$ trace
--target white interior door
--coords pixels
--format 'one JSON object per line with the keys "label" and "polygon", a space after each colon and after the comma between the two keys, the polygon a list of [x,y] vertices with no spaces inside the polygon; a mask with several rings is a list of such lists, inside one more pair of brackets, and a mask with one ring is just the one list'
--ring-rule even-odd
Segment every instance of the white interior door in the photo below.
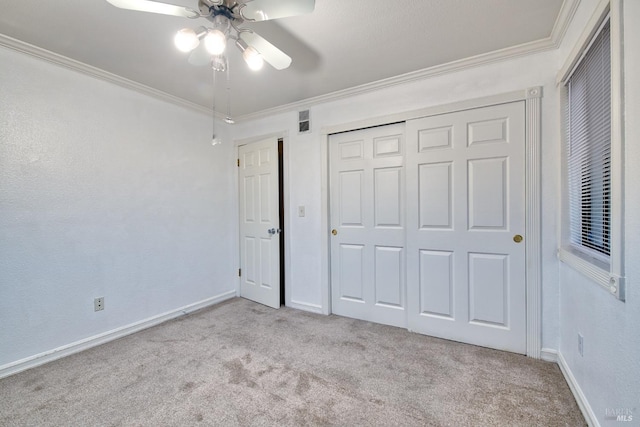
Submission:
{"label": "white interior door", "polygon": [[239,147],[239,178],[240,224],[241,296],[274,308],[280,308],[280,250],[278,157],[277,138],[270,138],[258,142],[245,145]]}
{"label": "white interior door", "polygon": [[517,242],[525,229],[524,143],[525,139],[524,101],[407,121],[407,225],[408,324],[410,330],[444,338],[526,354],[525,255],[525,244]]}
{"label": "white interior door", "polygon": [[331,208],[330,221],[332,229],[331,244],[331,276],[332,310],[335,314],[397,326],[406,327],[405,263],[404,170],[404,123],[333,135],[330,138],[330,200]]}

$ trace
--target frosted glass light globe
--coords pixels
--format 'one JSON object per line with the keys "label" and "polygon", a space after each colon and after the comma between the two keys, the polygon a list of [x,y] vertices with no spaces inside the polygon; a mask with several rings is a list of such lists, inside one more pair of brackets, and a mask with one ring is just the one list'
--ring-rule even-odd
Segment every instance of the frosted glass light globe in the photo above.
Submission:
{"label": "frosted glass light globe", "polygon": [[198,46],[199,42],[197,35],[193,29],[188,28],[184,28],[175,35],[174,40],[175,45],[180,51],[185,52],[190,52]]}
{"label": "frosted glass light globe", "polygon": [[225,49],[226,45],[226,37],[224,33],[219,30],[210,30],[207,34],[204,39],[206,50],[212,55],[219,55],[223,53]]}
{"label": "frosted glass light globe", "polygon": [[264,61],[262,56],[254,47],[250,46],[245,49],[243,53],[243,57],[245,61],[251,70],[258,71],[263,67]]}

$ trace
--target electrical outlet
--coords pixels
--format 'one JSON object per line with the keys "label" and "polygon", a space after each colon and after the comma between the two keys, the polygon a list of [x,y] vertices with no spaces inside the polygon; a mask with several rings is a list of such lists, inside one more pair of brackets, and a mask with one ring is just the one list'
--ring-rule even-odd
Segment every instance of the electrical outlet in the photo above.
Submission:
{"label": "electrical outlet", "polygon": [[584,356],[583,352],[584,348],[584,338],[582,334],[578,333],[578,349],[580,356]]}
{"label": "electrical outlet", "polygon": [[94,311],[99,311],[104,310],[104,297],[98,297],[94,299]]}

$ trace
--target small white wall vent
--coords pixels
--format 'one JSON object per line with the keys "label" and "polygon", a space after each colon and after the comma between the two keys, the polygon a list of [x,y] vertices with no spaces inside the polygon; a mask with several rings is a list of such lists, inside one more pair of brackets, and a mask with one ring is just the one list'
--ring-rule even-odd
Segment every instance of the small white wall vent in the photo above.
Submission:
{"label": "small white wall vent", "polygon": [[304,111],[299,111],[298,124],[299,133],[303,133],[310,132],[310,117],[309,110],[302,110]]}

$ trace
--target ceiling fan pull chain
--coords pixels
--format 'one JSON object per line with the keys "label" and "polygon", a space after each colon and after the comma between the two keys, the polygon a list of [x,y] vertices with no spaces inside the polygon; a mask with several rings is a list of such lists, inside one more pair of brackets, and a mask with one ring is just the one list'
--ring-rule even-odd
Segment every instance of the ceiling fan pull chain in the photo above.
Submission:
{"label": "ceiling fan pull chain", "polygon": [[230,87],[230,72],[229,68],[230,68],[228,59],[226,59],[226,86],[227,108],[227,114],[225,120],[226,124],[231,124],[235,123],[231,116],[231,110]]}
{"label": "ceiling fan pull chain", "polygon": [[216,70],[212,65],[213,81],[213,90],[212,113],[212,146],[220,145],[222,141],[216,137],[215,128],[215,121],[216,115],[215,111],[216,107]]}

